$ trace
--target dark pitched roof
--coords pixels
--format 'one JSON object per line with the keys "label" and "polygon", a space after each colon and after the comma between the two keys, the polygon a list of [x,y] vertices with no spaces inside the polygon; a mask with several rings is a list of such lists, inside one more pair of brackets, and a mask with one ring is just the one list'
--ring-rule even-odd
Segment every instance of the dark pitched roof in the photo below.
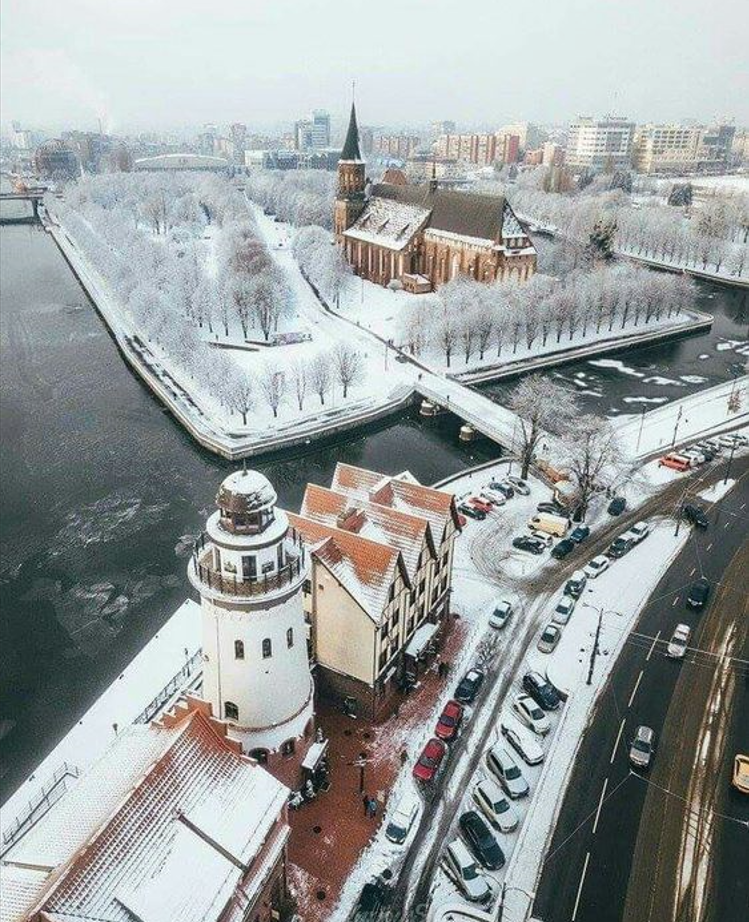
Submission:
{"label": "dark pitched roof", "polygon": [[485,194],[477,194],[433,187],[429,184],[409,185],[402,186],[384,183],[372,186],[371,195],[421,207],[432,210],[428,227],[474,238],[495,239],[501,233],[505,203],[504,197]]}
{"label": "dark pitched roof", "polygon": [[355,105],[352,103],[349,123],[346,137],[340,159],[346,161],[362,161],[359,145],[359,135],[355,109]]}

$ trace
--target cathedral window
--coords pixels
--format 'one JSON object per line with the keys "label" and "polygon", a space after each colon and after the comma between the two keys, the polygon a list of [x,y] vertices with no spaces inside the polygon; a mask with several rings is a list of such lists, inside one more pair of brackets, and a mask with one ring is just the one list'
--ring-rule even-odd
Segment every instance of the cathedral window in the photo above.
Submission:
{"label": "cathedral window", "polygon": [[265,638],[262,642],[262,655],[263,659],[270,658],[272,657],[272,642],[270,638]]}
{"label": "cathedral window", "polygon": [[245,654],[243,641],[239,640],[235,640],[234,645],[235,659],[244,659]]}
{"label": "cathedral window", "polygon": [[224,718],[231,720],[239,720],[239,710],[237,705],[232,702],[226,701],[224,705]]}

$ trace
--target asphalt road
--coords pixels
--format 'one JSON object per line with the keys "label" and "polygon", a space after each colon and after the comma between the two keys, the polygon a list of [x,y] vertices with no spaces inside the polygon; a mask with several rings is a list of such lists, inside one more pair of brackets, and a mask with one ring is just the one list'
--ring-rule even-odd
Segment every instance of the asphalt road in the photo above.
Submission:
{"label": "asphalt road", "polygon": [[[749,799],[729,790],[733,753],[749,750],[749,688],[746,665],[749,624],[746,612],[749,587],[746,538],[749,533],[749,461],[735,459],[732,475],[740,480],[731,492],[708,510],[709,529],[691,532],[690,539],[652,594],[618,660],[600,700],[593,722],[583,739],[536,895],[533,917],[552,922],[746,922],[749,886]],[[658,749],[652,770],[639,775],[631,771],[627,751],[637,725],[644,724],[656,730]],[[690,652],[682,663],[665,657],[664,649],[673,629],[680,621],[694,627],[689,646],[703,652]],[[700,613],[686,607],[687,588],[702,574],[714,585],[708,606]]]}

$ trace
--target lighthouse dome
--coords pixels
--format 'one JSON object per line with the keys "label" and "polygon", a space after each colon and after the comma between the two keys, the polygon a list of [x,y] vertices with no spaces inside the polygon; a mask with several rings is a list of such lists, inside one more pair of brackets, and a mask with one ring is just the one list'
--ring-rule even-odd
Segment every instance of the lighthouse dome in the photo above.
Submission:
{"label": "lighthouse dome", "polygon": [[283,519],[283,532],[286,527],[285,515],[278,516],[275,511],[277,495],[269,480],[262,473],[252,470],[242,470],[233,473],[224,479],[219,489],[216,500],[219,510],[219,519],[221,527],[228,532],[236,534],[257,534],[265,531],[276,521]]}

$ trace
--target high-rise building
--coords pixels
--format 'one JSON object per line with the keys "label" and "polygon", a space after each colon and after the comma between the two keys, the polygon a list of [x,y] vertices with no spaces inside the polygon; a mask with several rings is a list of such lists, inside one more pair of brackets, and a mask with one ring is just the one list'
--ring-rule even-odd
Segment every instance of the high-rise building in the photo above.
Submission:
{"label": "high-rise building", "polygon": [[405,134],[394,134],[390,135],[379,135],[375,138],[374,145],[375,152],[382,156],[406,160],[415,154],[420,146],[421,140],[418,136]]}
{"label": "high-rise building", "polygon": [[633,163],[638,171],[646,174],[661,173],[717,172],[725,168],[730,159],[735,130],[734,125],[720,124],[708,128],[697,125],[673,124],[646,124],[638,127],[634,140]]}
{"label": "high-rise building", "polygon": [[315,110],[312,115],[312,147],[315,149],[322,149],[330,147],[330,116],[328,112],[321,110]]}
{"label": "high-rise building", "polygon": [[566,163],[572,170],[597,172],[627,169],[631,164],[631,159],[635,128],[635,124],[626,118],[607,116],[601,119],[580,116],[570,127],[566,158]]}

